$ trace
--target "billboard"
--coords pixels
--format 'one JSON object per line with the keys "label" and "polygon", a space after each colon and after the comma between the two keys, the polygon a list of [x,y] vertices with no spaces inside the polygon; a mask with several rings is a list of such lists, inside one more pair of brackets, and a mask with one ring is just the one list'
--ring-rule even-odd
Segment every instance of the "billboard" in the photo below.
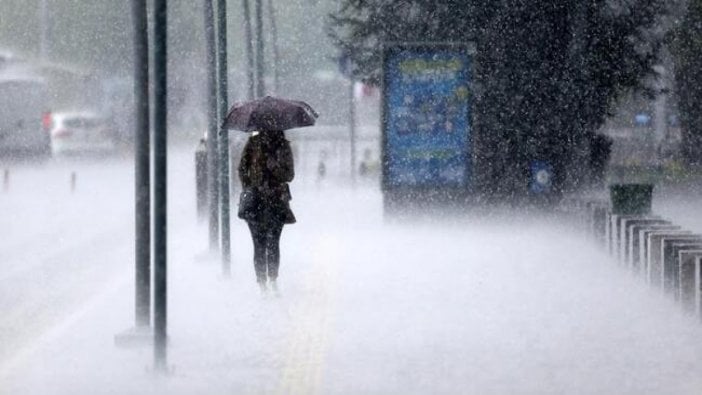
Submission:
{"label": "billboard", "polygon": [[472,176],[471,118],[473,50],[469,45],[441,44],[399,44],[386,47],[384,51],[383,73],[383,185],[385,189],[406,187],[419,188],[451,187],[470,189]]}

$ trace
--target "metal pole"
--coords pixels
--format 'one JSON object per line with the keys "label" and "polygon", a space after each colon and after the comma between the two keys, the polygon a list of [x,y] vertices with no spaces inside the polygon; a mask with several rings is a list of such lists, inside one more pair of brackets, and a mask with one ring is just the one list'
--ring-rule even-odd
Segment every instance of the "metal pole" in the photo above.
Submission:
{"label": "metal pole", "polygon": [[206,214],[208,205],[207,202],[208,195],[207,180],[207,147],[206,141],[203,137],[198,144],[195,154],[195,163],[196,195],[196,202],[197,216],[198,220],[203,220]]}
{"label": "metal pole", "polygon": [[351,175],[351,179],[352,187],[355,187],[356,183],[356,112],[354,86],[355,84],[352,78],[349,81],[349,118],[350,140],[350,157]]}
{"label": "metal pole", "polygon": [[249,100],[254,99],[255,95],[254,58],[251,20],[249,0],[242,0],[243,4],[245,39],[247,62],[247,66],[246,70],[248,87],[247,91]]}
{"label": "metal pole", "polygon": [[136,121],[135,126],[135,256],[135,313],[136,327],[150,327],[151,301],[150,263],[151,223],[150,161],[149,78],[148,29],[146,0],[132,0],[132,11],[134,27],[134,84]]}
{"label": "metal pole", "polygon": [[226,0],[217,0],[217,26],[218,38],[217,42],[218,50],[218,64],[219,86],[218,90],[219,102],[219,117],[220,179],[220,207],[222,262],[224,275],[229,276],[231,272],[231,251],[230,228],[230,218],[229,147],[229,141],[228,130],[223,127],[228,109],[228,88],[227,35],[227,17]]}
{"label": "metal pole", "polygon": [[255,0],[256,34],[256,95],[259,99],[264,96],[266,91],[265,87],[264,76],[265,69],[264,64],[264,54],[263,29],[262,0]]}
{"label": "metal pole", "polygon": [[154,197],[154,253],[155,257],[154,272],[154,362],[156,370],[162,372],[166,371],[167,365],[167,202],[167,35],[167,0],[154,0],[154,151],[154,180],[155,184]]}
{"label": "metal pole", "polygon": [[208,175],[209,199],[209,244],[211,251],[216,251],[219,246],[219,185],[218,168],[217,164],[218,160],[218,134],[217,105],[217,90],[216,77],[217,79],[216,45],[214,19],[213,0],[205,0],[204,5],[204,17],[206,45],[207,80],[207,118],[208,122],[207,139]]}
{"label": "metal pole", "polygon": [[268,0],[269,16],[271,31],[273,50],[273,55],[274,87],[273,91],[276,95],[279,91],[279,52],[278,39],[277,20],[273,0]]}
{"label": "metal pole", "polygon": [[47,0],[41,0],[39,7],[40,38],[39,49],[39,56],[42,61],[46,61],[48,54],[48,26],[49,20],[48,15]]}

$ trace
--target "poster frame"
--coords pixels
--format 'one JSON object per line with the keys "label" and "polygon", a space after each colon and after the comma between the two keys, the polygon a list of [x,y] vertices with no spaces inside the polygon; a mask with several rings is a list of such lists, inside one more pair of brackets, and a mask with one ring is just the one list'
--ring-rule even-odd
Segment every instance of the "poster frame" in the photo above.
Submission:
{"label": "poster frame", "polygon": [[[475,154],[474,150],[476,107],[476,46],[474,42],[468,41],[466,42],[387,42],[382,46],[381,87],[381,106],[380,110],[381,130],[381,189],[384,195],[385,207],[404,200],[453,200],[465,198],[475,190]],[[394,54],[408,49],[419,52],[429,52],[437,50],[453,50],[467,55],[470,59],[470,63],[468,87],[472,94],[468,102],[468,133],[464,148],[467,152],[465,167],[467,174],[462,186],[440,185],[393,185],[388,178],[390,157],[387,151],[389,123],[389,92],[387,77],[389,61]]]}

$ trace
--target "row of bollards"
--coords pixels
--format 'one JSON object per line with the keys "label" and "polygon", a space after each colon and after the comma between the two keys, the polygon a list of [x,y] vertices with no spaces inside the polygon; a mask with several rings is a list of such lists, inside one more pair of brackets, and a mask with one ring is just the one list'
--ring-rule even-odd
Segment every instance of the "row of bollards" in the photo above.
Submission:
{"label": "row of bollards", "polygon": [[[11,174],[10,169],[3,169],[3,177],[2,188],[3,192],[9,192],[11,183]],[[76,191],[77,183],[77,174],[74,170],[70,173],[69,184],[71,193],[74,193]]]}
{"label": "row of bollards", "polygon": [[569,199],[564,201],[562,208],[576,223],[595,239],[600,246],[622,266],[665,295],[680,303],[684,310],[702,319],[702,236],[685,229],[663,218],[651,214],[650,207],[639,212],[628,212],[617,209],[616,202],[599,199]]}

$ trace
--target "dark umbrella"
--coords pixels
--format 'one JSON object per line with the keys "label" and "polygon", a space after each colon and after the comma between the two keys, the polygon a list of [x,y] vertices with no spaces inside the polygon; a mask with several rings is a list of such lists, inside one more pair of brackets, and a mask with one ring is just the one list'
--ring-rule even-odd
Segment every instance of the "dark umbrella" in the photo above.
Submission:
{"label": "dark umbrella", "polygon": [[285,130],[314,125],[318,115],[312,107],[304,102],[267,96],[260,99],[234,104],[228,113],[224,125],[225,128],[238,130],[248,132],[256,130],[260,131],[271,130]]}

